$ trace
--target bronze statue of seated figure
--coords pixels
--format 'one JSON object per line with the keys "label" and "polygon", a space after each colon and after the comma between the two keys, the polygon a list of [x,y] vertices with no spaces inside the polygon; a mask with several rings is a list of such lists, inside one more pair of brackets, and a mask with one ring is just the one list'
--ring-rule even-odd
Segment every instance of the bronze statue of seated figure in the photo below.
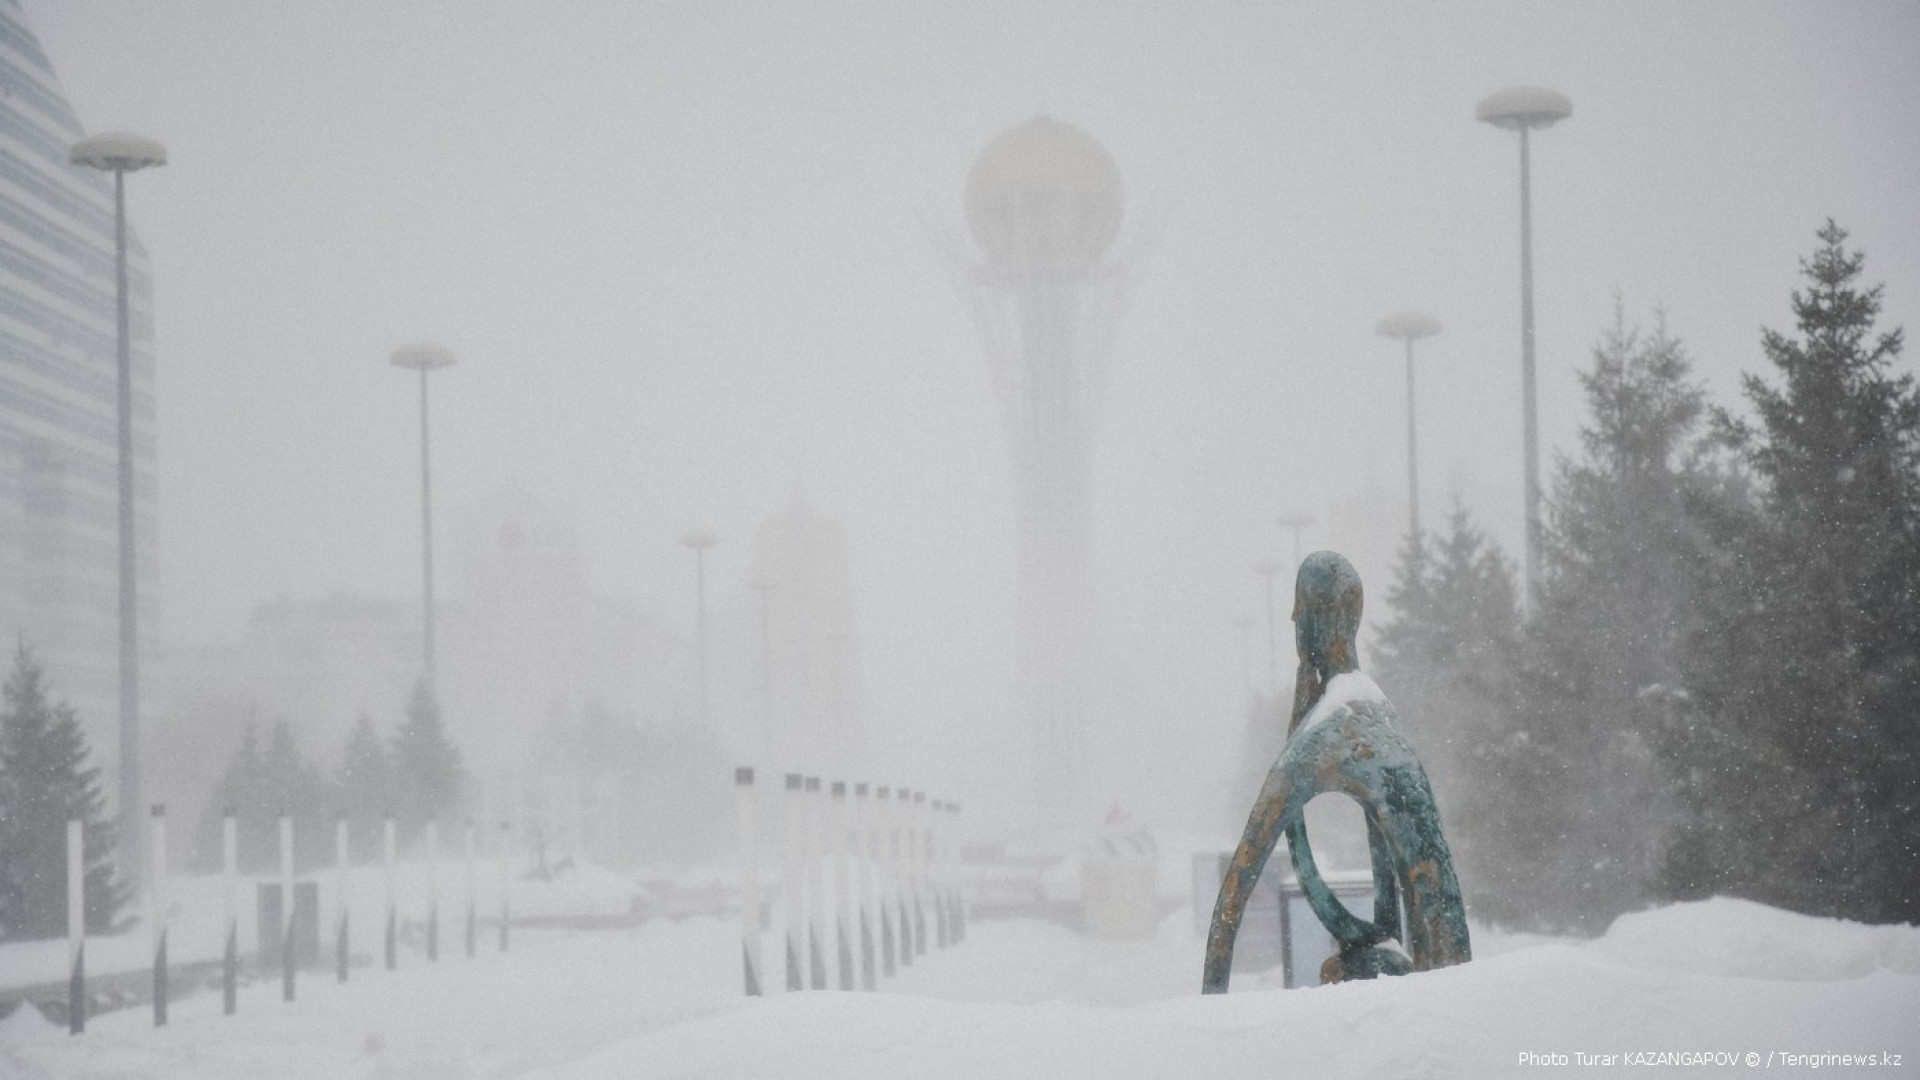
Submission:
{"label": "bronze statue of seated figure", "polygon": [[[1425,970],[1465,962],[1471,955],[1462,899],[1428,779],[1413,749],[1398,729],[1394,709],[1371,679],[1359,671],[1355,642],[1362,610],[1362,584],[1353,566],[1336,552],[1320,551],[1303,560],[1297,579],[1293,617],[1299,661],[1294,704],[1287,742],[1265,780],[1219,892],[1206,946],[1202,993],[1224,993],[1228,987],[1234,944],[1247,899],[1282,833],[1303,894],[1340,949],[1322,965],[1322,981],[1333,982]],[[1322,792],[1341,792],[1360,804],[1367,829],[1374,885],[1373,918],[1359,920],[1330,893],[1315,864],[1302,816],[1308,801]]]}

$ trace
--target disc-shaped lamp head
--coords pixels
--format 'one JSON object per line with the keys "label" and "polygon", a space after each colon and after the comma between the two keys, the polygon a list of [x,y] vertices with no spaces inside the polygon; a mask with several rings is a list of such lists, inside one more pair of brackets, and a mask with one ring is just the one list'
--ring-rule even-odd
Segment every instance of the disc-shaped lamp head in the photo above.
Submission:
{"label": "disc-shaped lamp head", "polygon": [[127,172],[167,164],[167,154],[165,148],[155,140],[129,132],[107,132],[88,137],[73,145],[70,150],[70,163],[115,172]]}
{"label": "disc-shaped lamp head", "polygon": [[1571,103],[1567,96],[1554,90],[1533,86],[1516,86],[1494,92],[1481,100],[1476,109],[1476,119],[1507,129],[1546,127],[1571,115]]}
{"label": "disc-shaped lamp head", "polygon": [[415,343],[396,349],[391,356],[391,362],[394,366],[416,370],[429,371],[453,365],[456,358],[451,350],[437,345],[422,343]]}

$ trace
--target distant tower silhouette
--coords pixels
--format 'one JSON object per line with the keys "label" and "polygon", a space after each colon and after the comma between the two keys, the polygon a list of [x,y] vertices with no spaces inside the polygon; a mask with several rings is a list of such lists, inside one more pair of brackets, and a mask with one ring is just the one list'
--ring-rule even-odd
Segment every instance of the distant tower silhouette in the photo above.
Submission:
{"label": "distant tower silhouette", "polygon": [[1089,573],[1088,485],[1109,351],[1125,283],[1122,261],[1111,256],[1124,209],[1120,174],[1106,149],[1077,127],[1040,115],[992,139],[973,164],[964,193],[967,223],[981,257],[964,267],[962,279],[1000,397],[1016,495],[1021,551],[1021,645],[1024,687],[1035,738],[1035,804],[1042,824],[1067,824],[1085,814],[1086,704],[1092,601]]}

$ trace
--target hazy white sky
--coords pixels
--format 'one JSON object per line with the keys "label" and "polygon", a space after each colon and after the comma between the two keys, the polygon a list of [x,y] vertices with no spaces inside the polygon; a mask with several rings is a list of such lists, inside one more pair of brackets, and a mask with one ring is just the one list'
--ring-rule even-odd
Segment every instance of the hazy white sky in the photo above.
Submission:
{"label": "hazy white sky", "polygon": [[1106,648],[1125,677],[1131,756],[1160,768],[1203,771],[1238,737],[1241,657],[1234,616],[1261,611],[1253,561],[1289,552],[1273,518],[1288,509],[1318,516],[1305,541],[1350,550],[1378,599],[1404,515],[1404,393],[1397,344],[1372,335],[1381,314],[1415,306],[1446,325],[1419,353],[1425,514],[1437,521],[1452,489],[1515,550],[1520,519],[1517,140],[1472,119],[1481,95],[1520,82],[1568,93],[1575,115],[1534,141],[1537,313],[1544,443],[1571,450],[1581,407],[1575,375],[1619,291],[1634,319],[1661,305],[1720,400],[1732,403],[1739,371],[1760,369],[1759,328],[1788,328],[1797,261],[1829,214],[1850,228],[1886,292],[1885,324],[1914,324],[1920,305],[1920,8],[1911,3],[1144,4],[351,3],[27,1],[26,8],[84,125],[160,138],[172,163],[130,181],[130,211],[152,254],[157,284],[164,635],[185,644],[234,635],[258,600],[339,590],[411,597],[419,574],[415,388],[386,355],[420,337],[449,344],[462,363],[434,377],[435,494],[443,510],[513,482],[578,510],[593,581],[691,626],[690,561],[674,538],[695,525],[720,533],[709,567],[717,604],[746,605],[752,529],[797,490],[848,526],[870,704],[896,755],[964,760],[1010,655],[1014,537],[1005,454],[977,340],[923,219],[964,236],[958,203],[968,164],[990,137],[1043,109],[1104,141],[1126,180],[1131,225],[1151,201],[1165,213],[1119,333],[1093,500]]}

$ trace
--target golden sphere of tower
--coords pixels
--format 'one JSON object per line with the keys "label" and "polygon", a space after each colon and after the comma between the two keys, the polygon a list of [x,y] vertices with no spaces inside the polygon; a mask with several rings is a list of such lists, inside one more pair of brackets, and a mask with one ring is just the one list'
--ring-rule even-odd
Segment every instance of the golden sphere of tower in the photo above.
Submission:
{"label": "golden sphere of tower", "polygon": [[1121,178],[1111,156],[1100,143],[1081,129],[1042,114],[992,139],[974,162],[966,184],[965,209],[971,233],[992,267],[1012,273],[1082,273],[1097,264],[1110,248],[1119,228],[1123,202]]}

